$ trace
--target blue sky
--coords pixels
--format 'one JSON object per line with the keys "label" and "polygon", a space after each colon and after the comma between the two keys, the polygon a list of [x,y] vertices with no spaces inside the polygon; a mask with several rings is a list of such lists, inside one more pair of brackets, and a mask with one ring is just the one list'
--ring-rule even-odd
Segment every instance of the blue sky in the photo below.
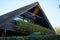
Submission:
{"label": "blue sky", "polygon": [[60,4],[60,0],[0,0],[0,15],[1,15],[5,14],[9,12],[17,9],[30,4],[38,1],[42,8],[49,20],[53,27],[59,26],[60,24],[60,10],[59,6]]}

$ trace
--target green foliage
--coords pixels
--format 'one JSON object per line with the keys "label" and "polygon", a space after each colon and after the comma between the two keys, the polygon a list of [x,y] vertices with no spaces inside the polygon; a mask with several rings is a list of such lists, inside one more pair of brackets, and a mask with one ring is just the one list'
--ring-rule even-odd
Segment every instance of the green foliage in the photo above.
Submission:
{"label": "green foliage", "polygon": [[35,32],[27,36],[35,36],[44,35],[48,35],[46,33],[42,32]]}
{"label": "green foliage", "polygon": [[24,37],[16,37],[16,40],[25,40]]}
{"label": "green foliage", "polygon": [[29,36],[25,37],[26,39],[27,40],[60,40],[60,35],[40,35],[38,36]]}
{"label": "green foliage", "polygon": [[24,37],[0,37],[0,40],[25,40]]}
{"label": "green foliage", "polygon": [[20,36],[12,37],[0,37],[1,40],[60,40],[60,35],[39,35],[37,36],[28,36],[18,37]]}
{"label": "green foliage", "polygon": [[59,34],[60,36],[60,26],[55,29],[58,36]]}
{"label": "green foliage", "polygon": [[16,30],[19,31],[29,31],[30,33],[37,32],[42,32],[48,34],[55,34],[55,32],[51,30],[41,26],[35,24],[29,23],[19,20],[17,22]]}

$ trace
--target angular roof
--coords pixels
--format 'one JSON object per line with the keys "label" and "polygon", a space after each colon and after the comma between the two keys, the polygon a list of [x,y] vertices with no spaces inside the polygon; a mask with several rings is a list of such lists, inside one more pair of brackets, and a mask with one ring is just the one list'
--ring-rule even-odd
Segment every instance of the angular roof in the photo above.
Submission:
{"label": "angular roof", "polygon": [[[22,15],[23,17],[23,14],[27,12],[31,12],[33,17],[35,13],[36,16],[37,14],[37,16],[34,21],[34,23],[45,27],[47,28],[51,28],[49,29],[53,30],[53,28],[46,16],[44,12],[38,2],[34,2],[36,3],[33,3],[24,7],[17,9],[11,12],[7,13],[4,15],[0,16],[0,28],[3,28],[1,26],[10,21],[17,16]],[[37,18],[40,17],[42,18]]]}

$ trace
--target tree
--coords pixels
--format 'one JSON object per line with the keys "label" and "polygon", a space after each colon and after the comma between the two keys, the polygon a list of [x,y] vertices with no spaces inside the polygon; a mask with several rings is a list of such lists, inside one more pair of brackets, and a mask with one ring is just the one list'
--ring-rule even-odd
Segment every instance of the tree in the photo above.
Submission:
{"label": "tree", "polygon": [[57,34],[60,35],[60,26],[59,26],[55,28]]}
{"label": "tree", "polygon": [[44,27],[39,25],[26,22],[19,20],[17,20],[16,26],[16,30],[19,31],[31,33],[36,32],[43,32],[41,34],[45,33],[44,34],[46,33],[47,34],[55,34],[55,32],[54,31]]}

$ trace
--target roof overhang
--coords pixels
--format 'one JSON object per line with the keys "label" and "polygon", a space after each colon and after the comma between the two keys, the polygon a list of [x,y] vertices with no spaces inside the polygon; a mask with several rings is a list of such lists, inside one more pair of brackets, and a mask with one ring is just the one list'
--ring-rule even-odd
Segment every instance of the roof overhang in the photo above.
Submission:
{"label": "roof overhang", "polygon": [[33,3],[24,7],[18,9],[8,13],[4,15],[0,16],[0,29],[1,27],[1,26],[10,21],[17,16],[22,15],[27,12],[31,12],[33,14],[31,16],[39,15],[37,16],[42,17],[40,18],[36,17],[34,21],[34,23],[39,25],[43,26],[52,30],[54,30],[48,19],[45,14],[38,2],[34,2],[36,3]]}

